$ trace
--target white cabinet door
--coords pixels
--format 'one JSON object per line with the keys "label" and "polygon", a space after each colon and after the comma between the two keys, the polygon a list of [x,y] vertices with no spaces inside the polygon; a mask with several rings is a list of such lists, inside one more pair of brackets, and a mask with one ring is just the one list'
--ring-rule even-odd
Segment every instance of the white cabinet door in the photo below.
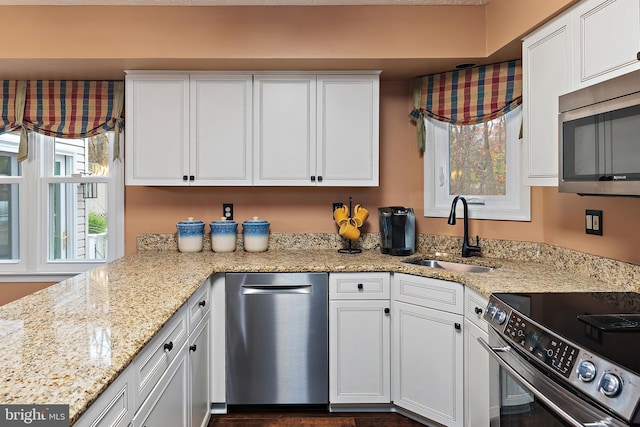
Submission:
{"label": "white cabinet door", "polygon": [[393,342],[392,346],[393,372],[393,388],[392,399],[395,405],[447,426],[463,426],[463,337],[462,328],[463,316],[406,303],[394,301],[393,316]]}
{"label": "white cabinet door", "polygon": [[465,318],[464,333],[464,391],[465,421],[464,425],[467,427],[489,427],[491,401],[490,403],[489,362],[489,353],[481,346],[477,340],[481,338],[488,342],[488,334],[470,321]]}
{"label": "white cabinet door", "polygon": [[317,79],[318,101],[317,157],[318,161],[317,175],[323,178],[317,185],[377,186],[379,165],[379,76],[341,75],[318,75]]}
{"label": "white cabinet door", "polygon": [[137,74],[126,76],[126,109],[127,121],[125,131],[125,151],[126,185],[188,185],[189,169],[189,76],[185,74]]}
{"label": "white cabinet door", "polygon": [[189,351],[188,355],[189,361],[190,389],[190,412],[191,420],[190,427],[206,427],[209,421],[211,400],[210,395],[210,375],[211,357],[210,328],[211,322],[209,317],[205,317],[190,335],[189,340]]}
{"label": "white cabinet door", "polygon": [[254,75],[254,185],[285,185],[289,186],[314,185],[316,181],[316,80],[315,75]]}
{"label": "white cabinet door", "polygon": [[74,427],[122,427],[129,426],[135,412],[135,408],[133,386],[133,377],[131,369],[125,369],[109,386],[87,410],[74,425]]}
{"label": "white cabinet door", "polygon": [[345,301],[331,300],[329,307],[329,375],[330,393],[329,400],[331,404],[390,403],[390,328],[389,301],[381,300],[355,301]]}
{"label": "white cabinet door", "polygon": [[188,347],[185,343],[175,359],[139,409],[132,421],[133,427],[171,426],[176,427],[189,427],[189,406],[188,401],[189,389],[189,376],[187,364],[188,360],[186,352]]}
{"label": "white cabinet door", "polygon": [[573,9],[575,41],[575,52],[574,57],[577,88],[584,87],[640,68],[640,63],[637,56],[640,51],[640,2],[636,0],[587,0],[581,2]]}
{"label": "white cabinet door", "polygon": [[252,181],[252,130],[252,74],[212,75],[191,74],[190,93],[191,131],[190,174],[195,176],[194,185],[250,185]]}
{"label": "white cabinet door", "polygon": [[524,172],[525,184],[532,186],[558,186],[558,96],[571,90],[572,68],[572,34],[571,14],[565,14],[554,20],[524,39],[523,44],[523,104]]}

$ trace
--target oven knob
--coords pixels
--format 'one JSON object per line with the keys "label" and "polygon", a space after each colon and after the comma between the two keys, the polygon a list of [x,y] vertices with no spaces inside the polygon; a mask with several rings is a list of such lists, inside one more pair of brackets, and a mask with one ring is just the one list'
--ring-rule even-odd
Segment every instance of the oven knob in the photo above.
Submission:
{"label": "oven knob", "polygon": [[577,371],[578,376],[581,381],[586,382],[591,382],[596,377],[597,371],[596,367],[591,361],[587,360],[582,360],[578,366]]}
{"label": "oven knob", "polygon": [[621,392],[622,388],[622,382],[620,378],[616,375],[611,373],[605,373],[602,377],[598,386],[599,391],[603,393],[606,397],[615,397]]}
{"label": "oven knob", "polygon": [[496,311],[493,317],[498,323],[499,324],[501,325],[505,323],[507,316],[506,312],[502,310],[496,309]]}

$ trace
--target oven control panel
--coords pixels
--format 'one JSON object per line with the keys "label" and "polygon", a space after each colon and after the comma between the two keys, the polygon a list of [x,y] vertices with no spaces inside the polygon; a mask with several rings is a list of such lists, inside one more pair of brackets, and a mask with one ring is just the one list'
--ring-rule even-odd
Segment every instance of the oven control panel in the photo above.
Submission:
{"label": "oven control panel", "polygon": [[568,344],[562,340],[544,331],[540,328],[533,324],[523,316],[521,316],[514,312],[510,317],[503,333],[527,352],[566,378],[569,378],[578,356],[578,349]]}

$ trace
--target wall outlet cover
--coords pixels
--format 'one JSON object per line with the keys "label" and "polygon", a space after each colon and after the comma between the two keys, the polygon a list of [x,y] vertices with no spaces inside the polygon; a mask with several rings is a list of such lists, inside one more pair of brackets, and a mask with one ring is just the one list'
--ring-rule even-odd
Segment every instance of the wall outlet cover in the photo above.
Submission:
{"label": "wall outlet cover", "polygon": [[585,210],[585,231],[587,234],[598,235],[603,235],[603,210]]}

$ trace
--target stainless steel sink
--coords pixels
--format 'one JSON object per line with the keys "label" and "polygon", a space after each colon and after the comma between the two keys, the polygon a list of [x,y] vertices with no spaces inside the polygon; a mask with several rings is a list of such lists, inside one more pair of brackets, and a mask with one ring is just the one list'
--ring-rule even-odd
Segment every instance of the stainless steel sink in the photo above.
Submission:
{"label": "stainless steel sink", "polygon": [[491,267],[481,266],[461,263],[430,259],[409,259],[402,262],[434,268],[438,268],[448,270],[461,272],[478,273],[485,273],[490,271],[493,269]]}

